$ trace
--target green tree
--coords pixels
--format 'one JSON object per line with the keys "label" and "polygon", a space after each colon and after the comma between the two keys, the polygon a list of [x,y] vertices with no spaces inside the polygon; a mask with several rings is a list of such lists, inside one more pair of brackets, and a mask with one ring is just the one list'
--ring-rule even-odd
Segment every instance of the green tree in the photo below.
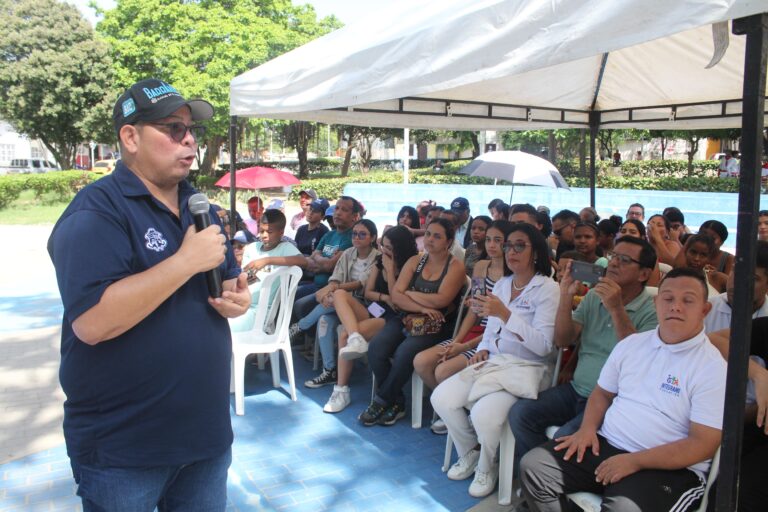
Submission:
{"label": "green tree", "polygon": [[296,7],[288,0],[200,0],[192,2],[173,0],[118,0],[115,8],[104,12],[104,19],[97,26],[97,30],[109,43],[115,64],[118,85],[126,87],[138,80],[152,76],[166,80],[173,85],[186,97],[201,97],[211,102],[215,110],[214,118],[207,123],[208,130],[203,145],[208,149],[200,166],[200,173],[211,174],[216,167],[219,149],[227,138],[229,123],[229,84],[232,78],[340,26],[336,18],[330,17],[317,21],[314,9],[307,5]]}
{"label": "green tree", "polygon": [[4,27],[0,32],[0,115],[20,132],[42,141],[63,169],[73,168],[77,144],[88,140],[113,141],[115,137],[111,130],[111,105],[117,97],[111,91],[112,70],[107,46],[94,38],[94,31],[74,6],[54,0],[0,0],[0,8]]}

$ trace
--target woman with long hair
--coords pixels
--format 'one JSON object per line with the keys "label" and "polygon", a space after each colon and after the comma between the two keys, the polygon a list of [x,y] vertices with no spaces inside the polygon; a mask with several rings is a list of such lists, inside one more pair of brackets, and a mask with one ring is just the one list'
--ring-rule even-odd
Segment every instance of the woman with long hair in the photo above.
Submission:
{"label": "woman with long hair", "polygon": [[349,357],[348,340],[352,340],[352,347],[367,352],[367,340],[372,339],[384,326],[387,320],[398,318],[397,309],[392,301],[390,291],[406,262],[417,253],[414,237],[408,229],[403,226],[394,226],[383,235],[380,247],[381,253],[376,258],[365,285],[364,300],[379,314],[375,317],[369,308],[347,291],[340,289],[334,292],[334,302],[336,313],[344,329],[339,336],[338,380],[328,401],[323,408],[325,413],[339,413],[351,403],[349,381],[354,363]]}
{"label": "woman with long hair", "polygon": [[377,232],[376,226],[370,219],[363,219],[356,222],[351,229],[352,246],[344,251],[337,262],[326,286],[316,292],[315,297],[318,305],[297,323],[298,328],[306,332],[314,323],[318,324],[317,335],[318,343],[323,362],[323,370],[320,375],[303,383],[307,387],[316,388],[336,381],[337,368],[335,353],[336,326],[338,321],[335,314],[335,292],[339,290],[349,291],[362,299],[364,288],[378,253],[376,240]]}
{"label": "woman with long hair", "polygon": [[[425,253],[410,258],[403,267],[394,286],[390,288],[392,303],[402,313],[402,317],[387,320],[383,328],[370,341],[367,347],[368,359],[379,387],[368,408],[359,415],[359,422],[368,427],[376,424],[391,425],[405,416],[405,399],[403,388],[410,379],[413,372],[413,360],[417,353],[447,338],[452,330],[458,296],[466,279],[463,263],[452,256],[449,250],[456,234],[453,225],[446,219],[439,218],[432,221],[427,227],[424,241]],[[351,338],[348,342],[348,351],[351,356],[359,355],[366,350],[358,347],[364,344],[358,339],[353,345]]]}
{"label": "woman with long hair", "polygon": [[[500,440],[502,427],[517,396],[506,390],[513,385],[520,395],[534,396],[551,381],[554,326],[560,295],[558,285],[550,278],[551,268],[548,246],[542,234],[534,227],[521,222],[511,229],[504,246],[505,277],[496,283],[492,293],[475,299],[481,315],[489,319],[476,353],[469,361],[470,367],[439,384],[430,398],[434,408],[446,424],[460,457],[447,473],[448,479],[459,480],[475,475],[468,492],[475,497],[483,497],[493,492],[498,478],[498,468],[495,459]],[[471,425],[465,407],[470,407]]]}
{"label": "woman with long hair", "polygon": [[[448,339],[419,353],[413,361],[415,370],[430,389],[434,389],[438,384],[466,367],[468,361],[475,353],[475,349],[480,342],[488,319],[481,317],[468,305],[467,312],[454,338]],[[505,268],[503,246],[507,236],[511,231],[513,224],[505,220],[498,220],[491,223],[485,233],[485,249],[489,257],[476,263],[472,277],[473,290],[477,289],[479,294],[486,295],[492,291],[496,282],[503,277]],[[433,432],[440,434],[447,433],[444,424],[440,419],[431,424]]]}

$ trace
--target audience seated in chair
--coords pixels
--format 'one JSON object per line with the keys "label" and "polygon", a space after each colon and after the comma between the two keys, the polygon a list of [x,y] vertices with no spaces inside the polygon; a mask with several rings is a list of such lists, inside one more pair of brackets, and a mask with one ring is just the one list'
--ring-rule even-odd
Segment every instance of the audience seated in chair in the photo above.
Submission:
{"label": "audience seated in chair", "polygon": [[[370,426],[377,424],[391,425],[405,416],[405,398],[402,390],[413,374],[413,361],[416,354],[449,336],[452,331],[455,318],[459,293],[466,280],[463,263],[448,252],[454,240],[454,227],[449,221],[441,218],[433,221],[427,227],[425,238],[425,254],[410,257],[399,276],[392,291],[392,301],[397,309],[404,313],[403,318],[392,318],[387,320],[384,327],[369,342],[368,359],[378,385],[377,393],[368,407],[358,418],[363,425]],[[411,325],[410,332],[403,329],[404,325]],[[426,327],[435,326],[434,330]]]}
{"label": "audience seated in chair", "polygon": [[660,326],[655,330],[635,334],[621,341],[611,353],[588,400],[581,426],[573,435],[558,438],[528,452],[521,461],[522,493],[532,511],[566,511],[565,495],[582,491],[603,494],[602,510],[627,512],[654,510],[694,510],[704,493],[705,479],[712,457],[720,444],[727,364],[703,332],[703,320],[711,306],[707,301],[707,287],[703,272],[692,269],[674,269],[662,281],[655,304]]}
{"label": "audience seated in chair", "polygon": [[[252,302],[248,312],[244,315],[238,318],[230,320],[231,331],[246,331],[252,329],[258,305],[260,285],[263,275],[272,271],[275,267],[284,266],[301,266],[305,264],[305,259],[299,252],[293,244],[282,240],[286,222],[286,216],[279,210],[267,210],[262,215],[259,225],[259,240],[245,246],[242,258],[242,269],[248,276],[248,280],[251,290]],[[277,291],[278,283],[275,284],[269,298],[272,300]]]}
{"label": "audience seated in chair", "polygon": [[622,237],[618,241],[604,277],[584,298],[573,313],[571,305],[581,287],[581,282],[572,280],[570,264],[566,265],[560,283],[560,301],[555,321],[554,338],[556,346],[564,348],[576,343],[579,350],[573,380],[541,392],[536,400],[524,399],[517,402],[511,409],[509,421],[516,442],[514,475],[518,473],[520,459],[530,450],[547,441],[546,428],[553,425],[561,426],[555,437],[573,434],[580,426],[588,397],[594,388],[603,365],[618,342],[633,333],[654,329],[658,323],[652,297],[644,291],[645,284],[656,261],[655,252],[648,242],[638,238]]}
{"label": "audience seated in chair", "polygon": [[318,303],[313,310],[299,320],[297,324],[291,326],[291,335],[295,336],[299,333],[308,330],[317,323],[317,338],[323,361],[323,369],[320,375],[305,382],[305,386],[315,388],[335,383],[337,379],[336,357],[336,328],[340,322],[335,312],[335,292],[342,290],[352,292],[355,298],[363,298],[364,287],[379,252],[376,248],[377,232],[376,226],[370,219],[362,219],[355,223],[351,230],[353,243],[352,247],[344,251],[326,285],[315,293],[315,298]]}
{"label": "audience seated in chair", "polygon": [[[467,312],[454,338],[446,340],[419,353],[414,360],[414,369],[428,388],[433,389],[440,383],[466,367],[468,361],[475,354],[477,346],[480,342],[487,322],[487,317],[482,318],[472,309],[470,304],[465,304]],[[473,293],[478,289],[480,294],[486,295],[492,291],[496,282],[503,277],[505,267],[503,245],[513,225],[504,219],[492,222],[485,234],[485,249],[490,259],[478,261],[475,266],[473,278]],[[440,434],[448,433],[443,421],[438,419],[432,425],[433,432]],[[482,217],[478,216],[475,222]]]}
{"label": "audience seated in chair", "polygon": [[[468,492],[475,497],[482,497],[492,493],[498,478],[497,451],[508,412],[518,397],[536,397],[539,391],[551,385],[554,323],[560,294],[556,283],[549,277],[551,270],[548,245],[540,231],[525,222],[512,226],[505,242],[505,276],[495,284],[492,294],[474,298],[481,314],[489,319],[481,342],[467,369],[445,380],[434,390],[431,399],[434,409],[446,425],[461,458],[448,470],[448,479],[459,480],[475,475]],[[464,408],[470,408],[472,425]]]}
{"label": "audience seated in chair", "polygon": [[414,238],[410,230],[403,226],[397,226],[390,229],[383,235],[380,247],[381,252],[376,258],[365,285],[364,302],[359,300],[347,291],[340,289],[334,292],[334,308],[343,328],[338,341],[340,352],[337,364],[338,372],[338,379],[331,395],[323,410],[328,413],[340,412],[351,403],[349,383],[355,359],[365,354],[368,349],[368,343],[384,326],[389,321],[399,321],[399,315],[391,297],[395,282],[406,262],[417,253]]}
{"label": "audience seated in chair", "polygon": [[[752,315],[752,319],[768,316],[768,302],[765,297],[768,290],[768,242],[756,241],[756,257],[753,281],[754,287]],[[709,302],[713,305],[705,320],[705,331],[708,333],[725,329],[730,327],[732,312],[731,306],[733,302],[734,290],[734,275],[732,272],[728,277],[725,292],[710,298]]]}

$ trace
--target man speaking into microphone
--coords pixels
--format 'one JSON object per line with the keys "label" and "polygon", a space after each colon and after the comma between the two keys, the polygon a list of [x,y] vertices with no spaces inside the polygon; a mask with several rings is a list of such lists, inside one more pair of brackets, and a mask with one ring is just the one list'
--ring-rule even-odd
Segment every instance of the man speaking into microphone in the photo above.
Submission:
{"label": "man speaking into microphone", "polygon": [[[226,509],[226,478],[231,459],[232,434],[229,409],[231,338],[227,319],[246,313],[250,300],[245,274],[241,274],[215,214],[210,225],[198,232],[187,201],[196,192],[186,181],[204,127],[195,124],[212,117],[214,108],[204,100],[185,100],[173,86],[154,78],[135,83],[118,98],[113,114],[122,158],[112,173],[80,191],[55,225],[48,244],[64,306],[62,329],[60,379],[65,395],[64,435],[84,511],[215,511]],[[210,297],[206,274],[219,273],[223,291],[220,297]]]}

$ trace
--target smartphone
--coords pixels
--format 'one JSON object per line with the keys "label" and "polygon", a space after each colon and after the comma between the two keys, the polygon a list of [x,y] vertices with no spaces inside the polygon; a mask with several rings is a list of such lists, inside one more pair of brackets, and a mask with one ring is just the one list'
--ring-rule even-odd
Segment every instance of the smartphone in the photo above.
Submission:
{"label": "smartphone", "polygon": [[367,308],[369,312],[374,318],[378,318],[382,316],[385,312],[385,310],[382,306],[375,302],[372,302]]}
{"label": "smartphone", "polygon": [[482,307],[476,303],[475,298],[479,296],[485,295],[485,281],[483,277],[472,277],[471,282],[472,290],[471,288],[470,306],[472,311],[477,315],[482,309]]}
{"label": "smartphone", "polygon": [[570,272],[573,279],[588,284],[593,285],[599,282],[599,279],[605,275],[605,268],[599,265],[591,264],[586,262],[572,261]]}

